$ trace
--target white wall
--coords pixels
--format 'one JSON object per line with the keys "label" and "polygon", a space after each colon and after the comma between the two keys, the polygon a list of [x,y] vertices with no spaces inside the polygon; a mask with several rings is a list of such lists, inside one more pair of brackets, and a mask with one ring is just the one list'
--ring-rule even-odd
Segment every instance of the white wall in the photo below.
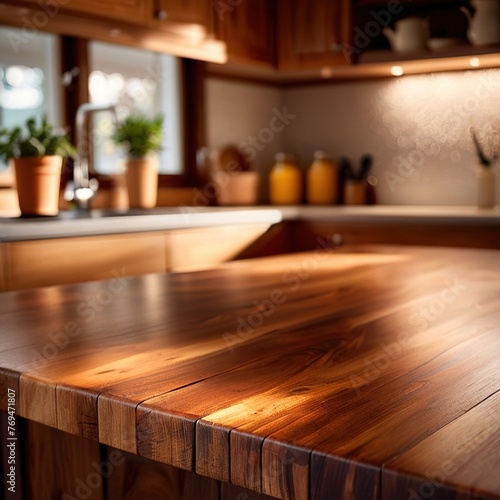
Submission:
{"label": "white wall", "polygon": [[[471,125],[477,129],[488,153],[500,154],[500,69],[416,76],[361,82],[295,87],[282,90],[273,87],[210,79],[207,84],[209,146],[214,147],[230,143],[241,144],[251,135],[257,136],[263,128],[268,128],[274,109],[294,115],[281,133],[276,134],[257,156],[255,166],[266,175],[273,163],[275,151],[286,150],[298,154],[303,168],[307,168],[316,149],[328,150],[335,158],[346,155],[357,164],[362,153],[371,153],[375,159],[373,173],[378,179],[377,191],[379,203],[425,205],[475,205],[475,169],[477,162],[469,132]],[[496,166],[499,198],[500,194],[500,166]]]}
{"label": "white wall", "polygon": [[[378,179],[377,192],[380,203],[393,204],[442,205],[475,205],[475,168],[477,161],[468,131],[472,125],[477,129],[488,152],[500,153],[500,69],[415,76],[366,82],[311,86],[285,90],[285,101],[291,111],[299,115],[286,130],[285,146],[299,154],[305,167],[315,149],[325,149],[335,156],[347,155],[357,163],[362,153],[372,153],[375,159],[373,173]],[[500,194],[500,169],[497,164],[498,190]]]}

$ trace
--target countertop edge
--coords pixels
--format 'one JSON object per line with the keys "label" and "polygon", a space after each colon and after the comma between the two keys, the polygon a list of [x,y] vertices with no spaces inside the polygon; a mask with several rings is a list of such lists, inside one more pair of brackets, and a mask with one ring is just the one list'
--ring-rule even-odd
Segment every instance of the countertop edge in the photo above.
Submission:
{"label": "countertop edge", "polygon": [[85,214],[66,212],[60,217],[52,219],[0,219],[0,242],[20,241],[139,232],[160,231],[214,227],[225,225],[235,225],[260,223],[272,225],[284,221],[337,222],[400,224],[444,224],[458,226],[500,226],[500,207],[481,209],[474,207],[395,206],[389,205],[357,206],[310,206],[203,207],[169,207],[153,209],[145,213],[109,213],[105,211],[92,211]]}

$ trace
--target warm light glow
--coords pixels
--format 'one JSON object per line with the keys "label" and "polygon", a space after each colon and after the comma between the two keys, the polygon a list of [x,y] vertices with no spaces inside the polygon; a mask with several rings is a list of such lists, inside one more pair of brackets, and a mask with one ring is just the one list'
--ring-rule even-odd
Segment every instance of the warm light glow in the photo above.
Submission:
{"label": "warm light glow", "polygon": [[326,66],[321,69],[321,77],[327,79],[327,78],[331,78],[334,74],[334,71],[332,67]]}
{"label": "warm light glow", "polygon": [[404,73],[404,71],[402,67],[400,66],[393,66],[391,69],[391,74],[394,76],[402,76]]}
{"label": "warm light glow", "polygon": [[469,63],[471,67],[479,67],[480,65],[480,61],[478,57],[472,57],[471,59],[470,57]]}

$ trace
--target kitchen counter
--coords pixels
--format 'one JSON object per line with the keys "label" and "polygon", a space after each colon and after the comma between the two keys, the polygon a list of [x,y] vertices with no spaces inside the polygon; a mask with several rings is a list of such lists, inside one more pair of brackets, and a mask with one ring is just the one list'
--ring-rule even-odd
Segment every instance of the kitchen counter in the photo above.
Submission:
{"label": "kitchen counter", "polygon": [[457,224],[461,225],[468,224],[480,225],[487,224],[500,224],[500,206],[489,209],[480,209],[474,206],[420,206],[386,205],[358,206],[313,206],[279,207],[284,220],[301,220],[308,221],[312,220],[341,221],[368,221],[388,223],[422,223],[429,222],[436,223]]}
{"label": "kitchen counter", "polygon": [[179,229],[212,227],[225,225],[262,223],[272,225],[282,220],[281,211],[274,209],[262,209],[214,208],[173,207],[142,210],[136,209],[125,211],[99,210],[61,212],[57,217],[23,218],[0,219],[0,241],[18,241],[42,239],[61,238],[137,232],[146,232]]}
{"label": "kitchen counter", "polygon": [[500,498],[500,255],[499,251],[369,246],[348,247],[228,263],[204,272],[144,276],[4,293],[0,305],[2,323],[0,361],[1,409],[5,411],[7,387],[16,392],[16,413],[28,419],[181,469],[278,498],[300,500],[434,498],[459,499]]}
{"label": "kitchen counter", "polygon": [[475,207],[403,206],[309,206],[212,207],[171,207],[142,210],[119,211],[101,210],[63,212],[57,217],[49,217],[33,219],[11,218],[0,218],[0,241],[16,241],[138,232],[207,227],[233,224],[262,223],[274,224],[282,220],[293,221],[369,222],[386,223],[440,223],[450,225],[468,225],[473,226],[496,225],[500,226],[500,206],[493,209],[479,209]]}

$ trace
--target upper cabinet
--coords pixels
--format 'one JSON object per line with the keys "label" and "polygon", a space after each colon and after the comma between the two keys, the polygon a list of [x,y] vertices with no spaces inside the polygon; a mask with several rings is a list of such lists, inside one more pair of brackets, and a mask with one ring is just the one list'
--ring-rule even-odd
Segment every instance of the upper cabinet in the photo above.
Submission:
{"label": "upper cabinet", "polygon": [[75,0],[67,0],[63,2],[55,2],[52,0],[23,0],[19,3],[31,4],[36,6],[45,12],[50,16],[56,14],[60,7],[63,10],[79,12],[122,21],[137,23],[141,24],[146,22],[150,16],[150,0]]}
{"label": "upper cabinet", "polygon": [[24,28],[28,20],[44,31],[71,36],[133,46],[187,58],[217,63],[227,62],[226,44],[214,39],[212,35],[213,6],[211,1],[205,0],[66,0],[59,2],[55,0],[2,0],[2,18],[0,23]]}
{"label": "upper cabinet", "polygon": [[[3,23],[24,26],[18,8],[30,7],[33,16],[41,9],[48,15],[43,29],[57,33],[108,40],[170,53],[183,57],[219,63],[229,60],[229,65],[209,67],[212,72],[241,74],[279,81],[307,79],[377,77],[448,70],[462,70],[474,67],[500,67],[500,0],[173,0],[65,0],[59,3],[54,0],[2,0]],[[90,21],[82,23],[79,13],[86,14]],[[50,13],[61,10],[59,16]]]}
{"label": "upper cabinet", "polygon": [[154,0],[153,9],[155,18],[161,21],[169,21],[183,23],[188,23],[201,24],[207,27],[211,26],[211,19],[212,15],[211,11],[213,7],[211,1],[203,0]]}
{"label": "upper cabinet", "polygon": [[355,52],[357,56],[362,56],[391,59],[423,59],[460,52],[466,52],[475,48],[470,44],[467,36],[469,20],[473,11],[466,0],[441,0],[437,2],[429,0],[386,2],[382,0],[355,0],[353,19],[355,34]]}
{"label": "upper cabinet", "polygon": [[214,26],[215,36],[227,43],[228,54],[230,61],[273,66],[275,62],[275,2],[271,0],[234,0],[230,1],[213,1]]}
{"label": "upper cabinet", "polygon": [[278,0],[277,32],[278,36],[279,68],[285,70],[349,64],[349,50],[352,34],[351,11],[351,0],[316,0],[312,2],[308,0]]}

